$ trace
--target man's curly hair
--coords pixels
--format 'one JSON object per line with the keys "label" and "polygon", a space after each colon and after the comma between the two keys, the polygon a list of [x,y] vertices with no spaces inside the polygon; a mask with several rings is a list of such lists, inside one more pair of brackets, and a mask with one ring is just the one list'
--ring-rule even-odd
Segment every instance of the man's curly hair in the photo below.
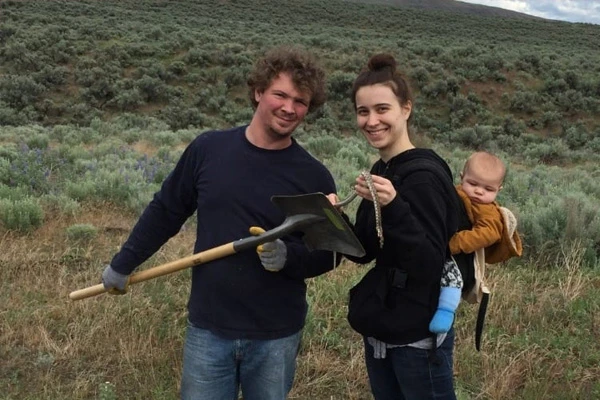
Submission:
{"label": "man's curly hair", "polygon": [[255,91],[264,92],[269,86],[274,78],[283,72],[287,73],[291,76],[292,81],[300,91],[309,93],[311,96],[308,112],[312,112],[324,104],[326,97],[325,73],[313,55],[304,49],[288,46],[280,46],[270,50],[261,58],[255,63],[254,68],[250,73],[247,81],[249,98],[254,108],[256,108],[258,104],[255,99]]}

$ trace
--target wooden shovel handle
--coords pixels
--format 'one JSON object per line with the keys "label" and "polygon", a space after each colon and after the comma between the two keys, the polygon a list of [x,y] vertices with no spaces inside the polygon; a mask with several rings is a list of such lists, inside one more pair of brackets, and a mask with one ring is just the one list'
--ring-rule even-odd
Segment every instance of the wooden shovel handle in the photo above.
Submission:
{"label": "wooden shovel handle", "polygon": [[[197,265],[201,264],[236,253],[233,242],[223,245],[171,262],[132,274],[129,279],[129,285],[134,284],[155,278]],[[71,292],[68,297],[72,300],[78,300],[98,295],[107,291],[102,284],[92,286]]]}

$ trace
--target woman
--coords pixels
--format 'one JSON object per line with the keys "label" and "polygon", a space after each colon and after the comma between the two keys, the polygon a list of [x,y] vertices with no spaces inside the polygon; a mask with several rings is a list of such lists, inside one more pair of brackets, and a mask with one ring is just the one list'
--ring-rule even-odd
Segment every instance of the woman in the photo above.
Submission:
{"label": "woman", "polygon": [[[347,257],[358,263],[367,263],[375,259],[375,265],[355,287],[351,289],[348,318],[352,327],[364,336],[366,365],[372,392],[376,400],[399,399],[455,399],[453,384],[453,354],[454,330],[437,336],[429,332],[428,326],[437,306],[443,265],[448,258],[448,243],[457,226],[457,218],[449,194],[453,190],[452,175],[446,163],[432,150],[415,148],[409,137],[409,124],[413,101],[407,80],[396,70],[396,60],[389,54],[377,54],[369,60],[367,69],[360,73],[353,85],[353,98],[358,126],[369,144],[378,150],[380,158],[371,169],[372,190],[366,182],[370,174],[361,174],[356,181],[355,192],[363,198],[357,211],[354,230],[366,249],[366,254],[363,258]],[[376,217],[371,190],[375,191],[381,208],[380,217]],[[418,163],[435,163],[436,174],[431,168],[412,168]],[[376,228],[379,219],[381,231]]]}

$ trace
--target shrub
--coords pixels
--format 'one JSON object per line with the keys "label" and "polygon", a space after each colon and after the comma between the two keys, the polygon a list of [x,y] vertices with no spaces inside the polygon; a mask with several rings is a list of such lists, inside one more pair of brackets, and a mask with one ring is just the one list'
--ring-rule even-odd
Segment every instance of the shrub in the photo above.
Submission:
{"label": "shrub", "polygon": [[587,145],[590,139],[590,136],[583,126],[571,126],[566,129],[564,137],[565,142],[570,149],[575,150],[579,149]]}
{"label": "shrub", "polygon": [[544,82],[542,90],[544,92],[552,95],[556,95],[564,92],[569,89],[569,86],[565,80],[563,79],[548,78]]}
{"label": "shrub", "polygon": [[600,240],[600,228],[599,207],[580,193],[572,193],[563,198],[555,195],[549,196],[544,200],[534,196],[528,203],[519,224],[527,245],[530,258],[544,264],[558,256],[562,245],[577,242],[581,243],[585,249],[585,262],[591,265],[595,264],[600,256],[596,247]]}
{"label": "shrub", "polygon": [[570,113],[592,111],[590,108],[593,107],[593,103],[590,99],[583,96],[581,92],[574,90],[570,89],[565,92],[561,92],[555,96],[555,101],[560,110]]}
{"label": "shrub", "polygon": [[534,163],[541,163],[549,165],[562,165],[569,156],[569,150],[566,144],[561,139],[550,139],[545,142],[529,146],[523,151],[523,155],[528,159]]}
{"label": "shrub", "polygon": [[543,127],[547,128],[560,121],[562,117],[562,116],[559,112],[555,111],[548,110],[543,113],[541,117],[541,122],[543,126]]}
{"label": "shrub", "polygon": [[595,154],[600,154],[600,136],[596,136],[588,143],[587,147],[589,150],[590,151]]}
{"label": "shrub", "polygon": [[211,65],[211,56],[209,52],[201,49],[193,48],[188,51],[184,59],[184,61],[188,64],[199,67],[207,67]]}
{"label": "shrub", "polygon": [[328,86],[328,95],[329,99],[334,100],[342,101],[347,99],[351,97],[351,91],[353,82],[355,78],[355,74],[339,71],[334,71],[328,78],[327,84]]}
{"label": "shrub", "polygon": [[76,224],[69,226],[66,230],[66,234],[68,239],[72,241],[79,242],[88,241],[94,239],[98,233],[98,229],[94,225],[90,224]]}
{"label": "shrub", "polygon": [[20,187],[11,187],[0,183],[0,199],[6,199],[14,201],[23,199],[27,197],[27,192],[24,188]]}
{"label": "shrub", "polygon": [[422,88],[422,93],[429,98],[435,99],[440,96],[445,96],[448,91],[448,86],[446,80],[437,80],[427,85]]}
{"label": "shrub", "polygon": [[52,66],[45,66],[42,70],[32,75],[36,82],[42,84],[47,88],[51,88],[54,86],[58,86],[66,84],[69,75],[69,71],[66,67],[60,66],[56,67]]}
{"label": "shrub", "polygon": [[36,149],[43,150],[47,149],[49,145],[49,136],[46,134],[36,134],[25,138],[25,142],[28,147],[32,149]]}
{"label": "shrub", "polygon": [[150,138],[150,142],[154,145],[158,147],[165,146],[174,146],[179,143],[179,138],[175,135],[173,131],[167,131],[161,131],[153,133]]}
{"label": "shrub", "polygon": [[525,126],[523,122],[519,120],[517,120],[512,116],[507,116],[503,122],[502,129],[503,133],[509,136],[519,137],[525,129]]}
{"label": "shrub", "polygon": [[186,70],[186,66],[185,62],[179,60],[173,62],[167,67],[167,71],[172,74],[177,76],[181,76],[185,74]]}
{"label": "shrub", "polygon": [[26,124],[30,119],[17,110],[8,105],[4,102],[0,100],[0,126],[16,126]]}
{"label": "shrub", "polygon": [[458,143],[463,145],[472,149],[480,149],[485,147],[493,138],[494,127],[490,126],[476,126],[473,128],[469,127],[455,130],[450,133],[450,143]]}
{"label": "shrub", "polygon": [[114,400],[118,399],[117,392],[115,385],[110,382],[107,381],[99,385],[99,399],[102,400]]}
{"label": "shrub", "polygon": [[67,182],[65,185],[64,191],[67,196],[78,201],[90,200],[95,197],[96,189],[93,181],[85,181],[81,182]]}
{"label": "shrub", "polygon": [[447,92],[455,96],[459,93],[460,88],[460,84],[458,79],[455,77],[450,77],[446,79]]}
{"label": "shrub", "polygon": [[517,91],[510,100],[509,109],[514,112],[533,113],[535,110],[535,106],[538,102],[538,98],[536,94],[532,92],[522,91]]}
{"label": "shrub", "polygon": [[412,79],[415,83],[417,88],[422,88],[429,83],[430,79],[430,75],[426,68],[425,68],[421,66],[412,71],[411,75]]}
{"label": "shrub", "polygon": [[172,130],[186,129],[190,127],[197,127],[206,125],[207,118],[205,114],[201,112],[201,110],[195,107],[187,107],[184,102],[176,101],[173,104],[166,107],[159,112],[159,116],[167,123]]}
{"label": "shrub", "polygon": [[238,67],[229,68],[224,72],[223,82],[226,84],[227,88],[233,88],[237,86],[243,85],[246,81],[246,76],[247,78],[248,73],[247,69]]}
{"label": "shrub", "polygon": [[490,71],[496,71],[502,69],[504,66],[504,58],[502,57],[498,54],[493,53],[483,57],[483,65]]}
{"label": "shrub", "polygon": [[302,140],[302,143],[306,150],[319,159],[327,158],[335,154],[344,146],[344,142],[335,136],[324,133],[320,134],[316,133]]}
{"label": "shrub", "polygon": [[449,99],[450,107],[450,114],[451,122],[452,126],[459,126],[466,120],[471,116],[475,114],[479,107],[475,98],[470,95],[466,97],[460,94],[457,96],[453,96]]}
{"label": "shrub", "polygon": [[[495,136],[494,143],[495,141],[495,151],[500,150],[517,149],[521,147],[521,141],[517,137],[504,134],[500,134]],[[491,147],[489,150],[494,151]]]}
{"label": "shrub", "polygon": [[8,173],[0,177],[0,182],[13,186],[20,186],[28,188],[34,192],[39,193],[46,193],[50,188],[50,184],[49,180],[52,166],[60,163],[60,159],[58,158],[56,153],[47,149],[43,150],[34,148],[29,148],[26,144],[22,144],[17,158],[12,161]]}
{"label": "shrub", "polygon": [[0,78],[0,98],[8,105],[18,110],[25,108],[37,100],[40,95],[47,89],[44,86],[36,82],[32,77],[17,75],[6,75]]}
{"label": "shrub", "polygon": [[138,88],[134,88],[129,90],[122,90],[118,91],[114,98],[107,102],[107,106],[116,108],[121,111],[132,111],[144,103],[144,97]]}
{"label": "shrub", "polygon": [[148,102],[153,102],[165,99],[168,91],[165,83],[161,79],[145,75],[138,79],[135,83],[135,87],[144,98]]}
{"label": "shrub", "polygon": [[37,201],[29,197],[27,197],[20,200],[0,199],[0,220],[6,229],[22,232],[30,232],[42,225],[44,217],[44,213]]}
{"label": "shrub", "polygon": [[365,169],[370,167],[371,163],[369,153],[365,152],[364,148],[360,147],[355,143],[348,143],[338,151],[335,155],[336,162],[341,162],[343,165],[352,166],[360,170]]}
{"label": "shrub", "polygon": [[46,194],[40,197],[40,202],[46,211],[50,210],[54,213],[58,213],[64,215],[75,216],[81,208],[80,203],[76,200],[69,197],[63,192],[59,194]]}

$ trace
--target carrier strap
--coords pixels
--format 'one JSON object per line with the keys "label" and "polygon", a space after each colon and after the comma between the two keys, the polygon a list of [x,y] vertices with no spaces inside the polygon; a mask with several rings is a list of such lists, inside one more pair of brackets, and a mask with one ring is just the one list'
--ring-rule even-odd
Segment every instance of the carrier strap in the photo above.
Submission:
{"label": "carrier strap", "polygon": [[475,342],[476,350],[480,351],[482,335],[485,319],[488,304],[490,293],[485,290],[482,295],[479,307],[476,324],[475,333]]}

